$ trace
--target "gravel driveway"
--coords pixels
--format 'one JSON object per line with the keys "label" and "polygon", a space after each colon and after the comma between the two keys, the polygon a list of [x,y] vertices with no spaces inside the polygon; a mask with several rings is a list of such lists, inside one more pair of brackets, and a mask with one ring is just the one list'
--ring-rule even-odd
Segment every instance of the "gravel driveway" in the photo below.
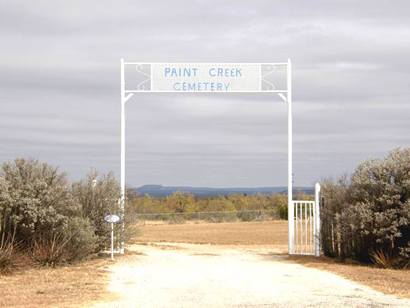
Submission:
{"label": "gravel driveway", "polygon": [[286,307],[410,307],[410,301],[381,293],[331,273],[305,267],[287,261],[286,256],[267,254],[267,251],[262,250],[205,245],[181,244],[134,245],[130,249],[138,253],[118,261],[112,268],[109,290],[118,295],[118,301],[98,304],[97,307],[273,307],[277,306]]}

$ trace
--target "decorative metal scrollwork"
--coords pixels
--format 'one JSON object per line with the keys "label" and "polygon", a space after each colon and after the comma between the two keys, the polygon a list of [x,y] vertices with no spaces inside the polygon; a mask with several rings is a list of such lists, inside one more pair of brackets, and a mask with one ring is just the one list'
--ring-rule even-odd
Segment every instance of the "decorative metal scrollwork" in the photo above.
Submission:
{"label": "decorative metal scrollwork", "polygon": [[151,74],[150,72],[151,68],[149,64],[137,64],[135,67],[136,71],[143,79],[142,81],[138,82],[137,86],[137,90],[143,91],[150,90],[151,82]]}
{"label": "decorative metal scrollwork", "polygon": [[271,91],[286,90],[286,65],[279,65],[261,64],[261,87],[262,91]]}

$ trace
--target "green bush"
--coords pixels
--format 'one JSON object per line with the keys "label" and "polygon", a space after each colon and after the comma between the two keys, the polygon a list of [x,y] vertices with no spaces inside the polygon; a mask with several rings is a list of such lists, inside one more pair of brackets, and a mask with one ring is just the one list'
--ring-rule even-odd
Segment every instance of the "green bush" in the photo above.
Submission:
{"label": "green bush", "polygon": [[[410,258],[410,149],[392,151],[387,157],[383,159],[366,161],[358,166],[349,181],[344,177],[336,183],[327,180],[322,186],[322,194],[324,198],[324,207],[322,211],[322,242],[325,254],[345,258],[353,258],[365,262],[377,262],[397,266],[404,266]],[[395,262],[385,262],[389,259]]]}
{"label": "green bush", "polygon": [[67,224],[57,230],[53,230],[52,234],[46,237],[39,237],[32,243],[31,254],[34,260],[44,265],[53,266],[63,263],[75,261],[83,259],[93,253],[94,253],[97,245],[97,239],[93,227],[87,218],[77,217],[73,217],[68,220]]}
{"label": "green bush", "polygon": [[[88,218],[94,228],[97,239],[97,247],[99,251],[110,246],[110,224],[104,221],[104,217],[109,214],[115,214],[121,216],[119,212],[119,205],[120,191],[118,183],[112,173],[105,175],[100,175],[95,171],[91,171],[86,177],[86,179],[72,185],[72,192],[74,199],[81,207],[82,216]],[[115,227],[118,228],[119,224]]]}
{"label": "green bush", "polygon": [[245,210],[241,211],[239,211],[237,212],[237,216],[240,221],[253,221],[257,219],[258,215],[259,214],[255,211]]}
{"label": "green bush", "polygon": [[[118,206],[119,190],[118,185],[112,174],[98,177],[96,172],[90,173],[84,181],[71,185],[64,174],[54,167],[36,160],[15,159],[15,161],[4,163],[0,169],[0,268],[8,266],[15,246],[14,242],[18,242],[22,249],[30,252],[32,257],[40,263],[50,265],[82,259],[99,249],[108,248],[110,235],[109,224],[104,221],[104,215],[118,212]],[[12,238],[13,242],[6,240]]]}
{"label": "green bush", "polygon": [[280,204],[278,207],[278,214],[280,219],[282,219],[287,220],[288,218],[288,205],[286,204]]}
{"label": "green bush", "polygon": [[63,233],[69,240],[65,248],[67,255],[67,261],[71,261],[80,260],[92,254],[96,251],[97,245],[97,237],[94,228],[90,222],[87,218],[75,217],[70,219],[67,225],[62,231]]}
{"label": "green bush", "polygon": [[59,172],[58,169],[43,163],[33,160],[16,159],[15,161],[3,164],[0,174],[2,190],[0,194],[0,221],[3,222],[0,232],[6,234],[11,234],[12,230],[16,228],[16,240],[30,246],[36,239],[46,237],[54,230],[61,227],[67,223],[69,217],[73,216],[79,212],[79,207],[73,200],[70,192],[68,182],[64,173]]}

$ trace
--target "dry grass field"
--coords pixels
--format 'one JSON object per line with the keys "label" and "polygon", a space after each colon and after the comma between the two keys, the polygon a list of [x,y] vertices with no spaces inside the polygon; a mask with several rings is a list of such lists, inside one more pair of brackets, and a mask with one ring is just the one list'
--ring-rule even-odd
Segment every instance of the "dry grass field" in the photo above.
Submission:
{"label": "dry grass field", "polygon": [[227,245],[274,245],[279,248],[282,248],[286,253],[287,247],[287,221],[276,220],[278,221],[244,222],[212,223],[205,222],[197,223],[174,224],[158,223],[147,223],[140,227],[142,234],[135,240],[139,242],[164,242],[187,243],[204,244]]}
{"label": "dry grass field", "polygon": [[391,294],[406,298],[410,298],[410,270],[399,270],[378,268],[371,266],[367,266],[345,262],[347,263],[342,263],[330,258],[324,257],[319,258],[307,256],[293,256],[288,258],[292,262],[296,262],[305,266],[332,272],[353,281],[355,281],[371,287],[384,293]]}
{"label": "dry grass field", "polygon": [[77,307],[90,304],[97,301],[114,299],[113,294],[107,293],[106,288],[108,281],[108,267],[111,262],[107,259],[96,259],[73,265],[54,268],[29,268],[17,270],[16,272],[0,276],[0,307]]}

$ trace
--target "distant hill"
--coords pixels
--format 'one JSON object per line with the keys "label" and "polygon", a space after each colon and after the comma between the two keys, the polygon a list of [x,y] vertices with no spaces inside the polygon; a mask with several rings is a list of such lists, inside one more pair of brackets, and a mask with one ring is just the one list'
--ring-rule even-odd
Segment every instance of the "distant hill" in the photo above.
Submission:
{"label": "distant hill", "polygon": [[[287,187],[282,186],[276,187],[261,187],[249,188],[245,187],[237,188],[219,188],[201,187],[179,186],[146,185],[134,189],[139,195],[143,195],[147,194],[156,197],[162,197],[167,196],[175,192],[189,193],[199,197],[204,197],[224,195],[241,194],[253,195],[254,194],[287,194]],[[310,194],[314,194],[314,187],[294,187],[293,192],[294,194],[301,193]]]}

